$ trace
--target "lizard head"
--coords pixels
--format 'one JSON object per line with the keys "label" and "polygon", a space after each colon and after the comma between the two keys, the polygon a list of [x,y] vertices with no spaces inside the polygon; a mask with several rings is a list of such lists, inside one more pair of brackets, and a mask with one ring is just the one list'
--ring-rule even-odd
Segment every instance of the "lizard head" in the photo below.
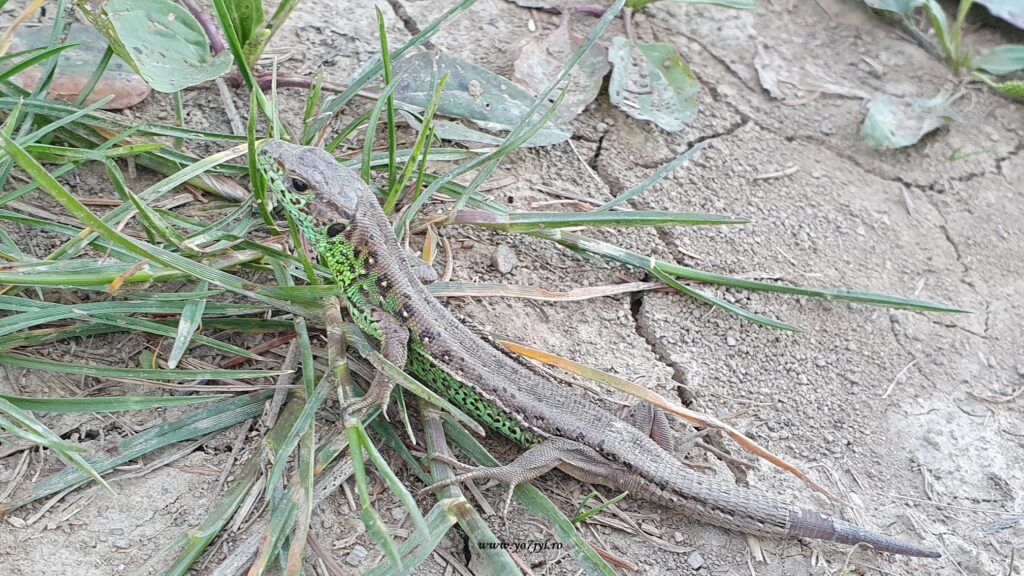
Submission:
{"label": "lizard head", "polygon": [[273,204],[283,209],[294,222],[303,236],[314,246],[319,245],[332,231],[344,228],[352,218],[363,195],[372,193],[354,172],[338,164],[334,157],[322,149],[291,144],[278,140],[267,140],[260,145],[257,154],[257,164],[266,181],[268,196]]}

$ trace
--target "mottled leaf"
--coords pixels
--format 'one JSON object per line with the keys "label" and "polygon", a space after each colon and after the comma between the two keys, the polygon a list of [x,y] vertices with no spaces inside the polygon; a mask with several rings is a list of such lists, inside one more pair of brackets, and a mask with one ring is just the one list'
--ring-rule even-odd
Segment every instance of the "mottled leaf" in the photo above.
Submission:
{"label": "mottled leaf", "polygon": [[864,0],[865,3],[872,8],[900,15],[905,17],[909,17],[913,11],[924,3],[923,0]]}
{"label": "mottled leaf", "polygon": [[973,61],[974,67],[996,75],[1004,75],[1019,71],[1024,69],[1024,45],[1017,44],[1015,45],[1009,44],[995,47],[979,56]]}
{"label": "mottled leaf", "polygon": [[[562,24],[549,35],[532,37],[522,45],[519,55],[514,64],[514,78],[535,93],[540,93],[554,80],[574,52],[584,42],[584,37],[572,32],[569,25],[569,20],[565,19]],[[606,48],[595,44],[579,62],[569,75],[568,93],[558,111],[559,116],[564,120],[570,120],[584,110],[586,106],[596,98],[600,91],[604,77],[610,70]]]}
{"label": "mottled leaf", "polygon": [[170,93],[216,78],[228,72],[232,64],[232,56],[228,50],[212,57],[207,37],[199,24],[185,9],[170,0],[110,0],[98,5],[87,0],[78,0],[77,4],[91,24],[104,35],[117,55],[127,62],[157,91]]}
{"label": "mottled leaf", "polygon": [[[409,107],[424,110],[433,94],[435,73],[438,78],[447,73],[449,78],[440,97],[436,114],[468,120],[484,130],[496,132],[509,132],[522,121],[522,117],[533,105],[535,98],[520,86],[479,66],[446,54],[424,51],[401,59],[393,63],[394,76],[401,79],[394,93],[395,100]],[[550,121],[525,144],[531,146],[544,146],[563,142],[572,135],[571,129],[560,122]],[[442,131],[435,125],[435,132],[443,138]],[[465,134],[471,136],[473,132],[466,130]]]}
{"label": "mottled leaf", "polygon": [[699,89],[699,84],[692,72],[672,45],[659,43],[631,45],[625,37],[615,37],[608,56],[613,66],[609,88],[610,101],[635,118],[652,121],[667,131],[679,131],[696,116],[696,95]]}
{"label": "mottled leaf", "polygon": [[1020,0],[974,0],[979,4],[985,6],[993,15],[998,17],[1018,28],[1024,29],[1024,3]]}
{"label": "mottled leaf", "polygon": [[[84,25],[72,25],[67,41],[81,43],[62,52],[47,95],[51,98],[73,103],[88,82],[107,48],[107,41],[94,28]],[[84,104],[90,105],[112,94],[114,99],[103,105],[103,109],[114,110],[132,106],[140,102],[150,94],[151,88],[123,59],[114,55]],[[49,45],[51,30],[46,27],[26,27],[19,30],[12,42],[12,49],[17,51]],[[31,67],[16,75],[13,81],[23,88],[31,91],[37,85],[44,68],[38,65]]]}
{"label": "mottled leaf", "polygon": [[862,127],[861,134],[868,143],[874,147],[882,149],[891,149],[909,146],[920,140],[924,135],[957,119],[956,113],[951,109],[943,93],[931,99],[896,98],[886,95],[877,96],[868,105],[868,113]]}

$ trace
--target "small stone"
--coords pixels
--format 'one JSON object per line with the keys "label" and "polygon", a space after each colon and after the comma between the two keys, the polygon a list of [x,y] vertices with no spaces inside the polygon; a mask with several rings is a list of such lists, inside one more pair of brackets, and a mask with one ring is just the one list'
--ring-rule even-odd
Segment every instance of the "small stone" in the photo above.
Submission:
{"label": "small stone", "polygon": [[802,243],[806,243],[809,239],[809,237],[806,231],[801,230],[797,232],[796,237],[797,241]]}
{"label": "small stone", "polygon": [[684,538],[682,533],[676,530],[673,534],[673,538],[674,542],[678,544],[682,542]]}
{"label": "small stone", "polygon": [[354,567],[358,566],[364,562],[368,555],[368,550],[364,547],[358,544],[353,547],[351,552],[346,556],[345,561],[348,564]]}
{"label": "small stone", "polygon": [[726,340],[726,344],[731,347],[735,347],[737,345],[737,341],[734,337],[730,336],[728,336]]}
{"label": "small stone", "polygon": [[401,506],[390,509],[390,514],[395,521],[400,523],[407,517],[408,513],[406,509]]}
{"label": "small stone", "polygon": [[113,548],[121,550],[126,550],[132,547],[128,539],[120,538],[112,541],[111,544]]}
{"label": "small stone", "polygon": [[691,553],[687,560],[687,562],[693,570],[697,570],[701,569],[704,565],[704,560],[701,554],[695,551],[696,552]]}
{"label": "small stone", "polygon": [[14,516],[10,516],[6,518],[7,522],[16,528],[23,528],[27,526],[26,522],[22,519]]}
{"label": "small stone", "polygon": [[608,128],[610,127],[608,123],[601,121],[603,122],[599,122],[595,125],[595,129],[599,132],[602,133],[607,132]]}
{"label": "small stone", "polygon": [[803,374],[802,374],[798,376],[797,380],[799,384],[803,385],[807,385],[809,382],[809,380],[807,376]]}
{"label": "small stone", "polygon": [[507,274],[511,272],[518,263],[515,253],[506,245],[502,244],[495,249],[492,256],[492,261],[495,268],[500,274]]}
{"label": "small stone", "polygon": [[1016,368],[1017,375],[1022,378],[1024,378],[1024,365],[1017,365]]}

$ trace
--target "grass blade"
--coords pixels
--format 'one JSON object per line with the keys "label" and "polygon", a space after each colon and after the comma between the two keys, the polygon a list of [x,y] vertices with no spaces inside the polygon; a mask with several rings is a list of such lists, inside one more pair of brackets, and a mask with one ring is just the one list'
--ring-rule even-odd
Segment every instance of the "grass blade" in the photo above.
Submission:
{"label": "grass blade", "polygon": [[[179,419],[154,426],[130,437],[119,443],[113,452],[104,452],[84,459],[92,468],[101,473],[153,451],[175,443],[205,435],[220,430],[261,414],[264,402],[272,396],[273,391],[265,390],[229,399],[219,401],[193,411]],[[1,514],[86,481],[89,477],[75,468],[66,468],[32,485],[28,494],[17,500],[0,506]]]}
{"label": "grass blade", "polygon": [[21,409],[39,412],[56,413],[95,413],[118,412],[173,407],[207,402],[225,398],[225,395],[177,396],[120,396],[61,398],[31,397],[0,395],[0,398]]}
{"label": "grass blade", "polygon": [[[194,299],[186,302],[180,318],[174,342],[167,361],[167,368],[172,369],[176,368],[188,347],[201,322],[207,302],[206,299]],[[196,288],[200,291],[205,291],[208,287],[208,282],[202,280]]]}
{"label": "grass blade", "polygon": [[621,194],[615,198],[597,208],[596,211],[606,211],[633,198],[648,189],[674,170],[686,163],[700,152],[707,145],[707,141],[696,144],[673,160],[664,165],[659,168],[640,184],[632,189]]}
{"label": "grass blade", "polygon": [[90,365],[74,362],[61,362],[9,352],[0,352],[0,364],[17,367],[87,376],[114,378],[133,378],[149,380],[168,380],[172,381],[189,380],[234,379],[260,378],[277,376],[285,372],[271,370],[177,369],[173,370],[149,368],[126,368]]}

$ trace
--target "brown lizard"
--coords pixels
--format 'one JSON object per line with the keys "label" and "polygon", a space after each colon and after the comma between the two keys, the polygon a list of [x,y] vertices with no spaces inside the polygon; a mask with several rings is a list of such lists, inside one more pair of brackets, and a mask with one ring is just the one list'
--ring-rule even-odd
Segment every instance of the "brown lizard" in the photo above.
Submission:
{"label": "brown lizard", "polygon": [[[536,368],[499,348],[494,342],[460,322],[424,288],[422,268],[412,268],[373,192],[355,173],[337,163],[327,151],[270,140],[260,148],[259,161],[275,203],[282,207],[339,285],[352,317],[366,332],[378,340],[384,356],[484,424],[525,447],[526,451],[506,466],[471,469],[448,483],[477,479],[493,479],[513,485],[526,482],[557,468],[582,481],[616,488],[711,524],[756,535],[827,540],[847,544],[865,543],[882,552],[936,558],[941,554],[688,469],[673,454],[665,414],[656,409],[640,409],[638,422],[632,424],[608,412],[581,391],[555,381]],[[346,407],[352,411],[387,403],[393,384],[388,378],[377,377],[365,396]]]}

